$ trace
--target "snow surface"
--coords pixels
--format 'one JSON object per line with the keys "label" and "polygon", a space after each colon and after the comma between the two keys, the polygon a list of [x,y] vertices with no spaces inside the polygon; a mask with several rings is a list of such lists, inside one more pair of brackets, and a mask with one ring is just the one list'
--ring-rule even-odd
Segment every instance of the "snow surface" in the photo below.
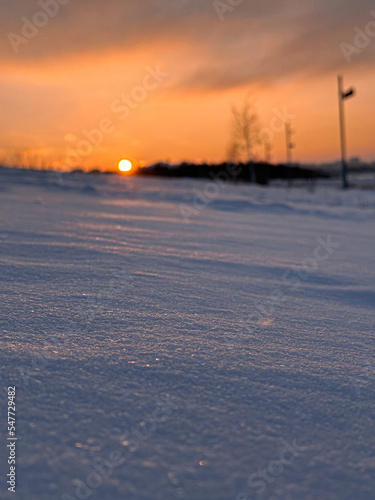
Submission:
{"label": "snow surface", "polygon": [[[280,186],[221,185],[215,190],[205,181],[56,174],[0,169],[2,330],[1,343],[1,419],[1,498],[28,500],[76,499],[125,500],[220,500],[277,499],[375,500],[374,361],[374,302],[375,192],[360,190],[342,191],[330,183],[320,184],[312,194],[303,185],[290,189]],[[17,385],[17,494],[6,492],[6,389]],[[333,244],[325,260],[313,263],[320,240]],[[282,462],[287,443],[299,449]],[[195,209],[188,225],[181,214]],[[211,195],[210,202],[196,198],[205,191]],[[99,469],[111,457],[112,465]]]}

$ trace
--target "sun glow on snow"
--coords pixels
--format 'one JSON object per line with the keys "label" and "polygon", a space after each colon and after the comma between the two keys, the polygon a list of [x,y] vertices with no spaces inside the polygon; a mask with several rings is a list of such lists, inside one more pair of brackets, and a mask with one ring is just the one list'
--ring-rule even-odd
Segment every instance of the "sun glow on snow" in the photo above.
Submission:
{"label": "sun glow on snow", "polygon": [[129,172],[132,170],[133,166],[132,162],[130,160],[126,159],[123,159],[119,162],[118,167],[121,172]]}

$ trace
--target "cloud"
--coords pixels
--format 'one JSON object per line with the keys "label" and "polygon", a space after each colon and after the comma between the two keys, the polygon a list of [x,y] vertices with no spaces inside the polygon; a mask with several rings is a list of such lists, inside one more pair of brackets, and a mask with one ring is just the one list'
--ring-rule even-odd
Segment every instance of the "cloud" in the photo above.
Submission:
{"label": "cloud", "polygon": [[[225,13],[224,22],[219,19],[213,1],[205,2],[198,0],[126,0],[72,0],[66,5],[61,5],[59,13],[26,44],[21,46],[19,54],[15,54],[7,37],[10,32],[20,34],[23,24],[21,20],[24,16],[30,19],[41,8],[40,3],[54,0],[24,0],[20,2],[3,2],[0,7],[1,30],[0,63],[14,65],[43,63],[52,59],[64,60],[79,55],[101,55],[115,50],[127,55],[146,46],[148,50],[154,49],[154,56],[163,64],[165,47],[170,52],[175,46],[174,67],[179,87],[210,89],[223,89],[254,82],[269,82],[299,74],[311,75],[336,71],[346,67],[347,63],[340,48],[342,42],[353,43],[355,26],[363,26],[371,19],[370,14],[374,4],[370,0],[350,1],[265,0],[261,2],[247,0]],[[372,64],[374,53],[375,42],[353,59],[353,67]]]}

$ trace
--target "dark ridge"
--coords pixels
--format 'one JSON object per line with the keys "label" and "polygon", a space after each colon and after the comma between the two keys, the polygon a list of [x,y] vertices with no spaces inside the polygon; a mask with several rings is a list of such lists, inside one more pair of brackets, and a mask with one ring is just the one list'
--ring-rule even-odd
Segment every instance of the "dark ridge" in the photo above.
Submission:
{"label": "dark ridge", "polygon": [[185,162],[177,165],[171,165],[164,163],[158,163],[138,170],[136,175],[149,176],[174,177],[207,178],[214,180],[231,181],[254,182],[261,185],[267,185],[270,180],[282,179],[290,181],[294,179],[310,179],[327,178],[331,177],[328,173],[318,169],[310,169],[297,166],[275,165],[264,163],[245,163],[235,164],[231,163],[211,164],[197,164]]}

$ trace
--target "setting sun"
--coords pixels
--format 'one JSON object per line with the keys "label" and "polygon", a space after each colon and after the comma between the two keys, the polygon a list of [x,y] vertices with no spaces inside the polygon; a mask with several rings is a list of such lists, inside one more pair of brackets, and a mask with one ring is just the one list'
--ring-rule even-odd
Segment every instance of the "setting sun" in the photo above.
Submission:
{"label": "setting sun", "polygon": [[131,161],[127,159],[124,159],[119,162],[118,167],[121,172],[129,172],[132,170],[133,166],[132,162]]}

